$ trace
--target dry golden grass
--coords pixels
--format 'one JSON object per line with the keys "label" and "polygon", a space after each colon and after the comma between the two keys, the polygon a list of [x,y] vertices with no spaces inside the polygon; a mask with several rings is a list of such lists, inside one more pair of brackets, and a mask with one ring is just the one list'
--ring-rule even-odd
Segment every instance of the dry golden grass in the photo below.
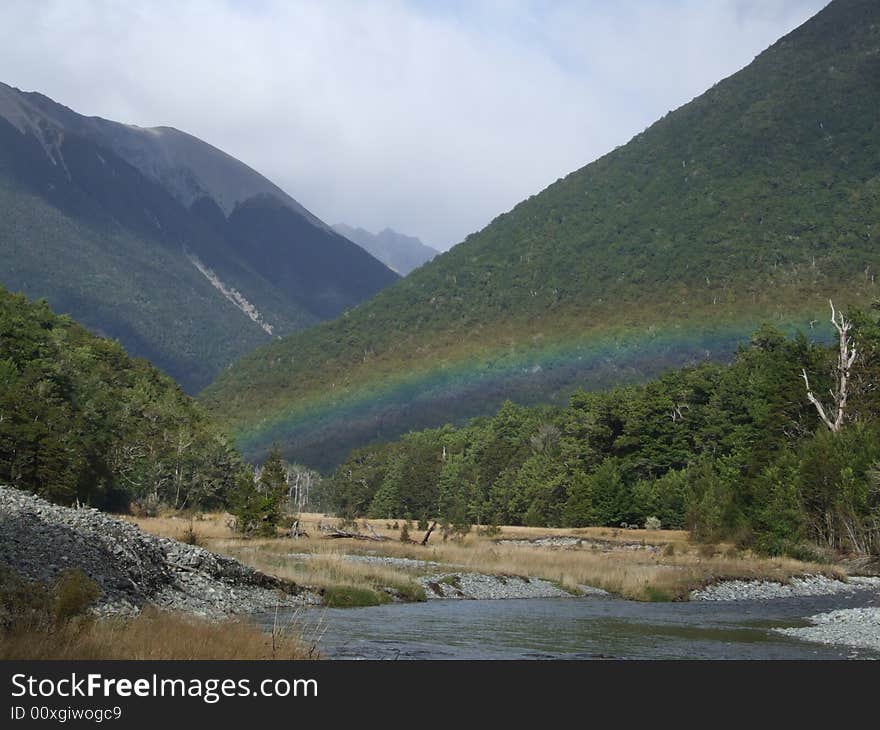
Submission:
{"label": "dry golden grass", "polygon": [[170,514],[165,516],[155,517],[141,517],[121,516],[121,518],[136,524],[149,533],[182,540],[191,526],[196,534],[204,541],[215,539],[227,539],[237,537],[229,525],[232,516],[226,513],[204,513],[189,517]]}
{"label": "dry golden grass", "polygon": [[0,660],[78,659],[197,660],[278,660],[319,658],[314,643],[297,633],[295,626],[288,625],[283,630],[268,632],[246,621],[209,622],[180,614],[167,613],[149,609],[130,619],[109,619],[93,621],[78,621],[50,632],[33,631],[11,635],[0,635]]}
{"label": "dry golden grass", "polygon": [[[301,520],[310,537],[293,540],[283,538],[254,540],[241,539],[227,525],[227,516],[212,513],[193,523],[208,548],[232,556],[262,571],[324,589],[340,586],[377,591],[384,586],[414,586],[414,570],[347,561],[343,554],[369,554],[434,561],[458,569],[494,574],[510,574],[549,579],[572,591],[582,584],[598,587],[628,598],[643,600],[684,599],[690,590],[723,579],[766,579],[784,582],[792,577],[816,572],[835,577],[846,577],[839,567],[807,563],[785,558],[762,558],[727,545],[707,546],[692,543],[686,531],[659,530],[655,531],[602,528],[552,528],[502,527],[501,533],[491,538],[472,532],[461,541],[444,541],[436,531],[427,547],[399,541],[399,530],[389,529],[394,520],[368,520],[371,528],[389,541],[329,540],[322,538],[318,523],[336,525],[339,520],[316,514],[301,515]],[[166,518],[134,519],[144,530],[177,538],[189,525],[189,520]],[[577,550],[501,543],[505,539],[533,539],[556,536],[574,536],[584,540]],[[316,553],[311,560],[291,557],[290,553]],[[656,546],[656,550],[630,549],[626,546]],[[411,537],[419,540],[423,533],[412,528]]]}
{"label": "dry golden grass", "polygon": [[[391,596],[385,589],[390,589],[405,601],[425,600],[424,591],[415,579],[417,572],[392,566],[346,560],[343,551],[322,549],[324,545],[318,545],[316,550],[298,549],[300,545],[289,540],[255,540],[243,545],[241,541],[221,541],[214,544],[215,549],[263,572],[323,591],[328,605],[370,605],[391,600]],[[305,558],[295,555],[294,552],[312,552],[315,557]]]}

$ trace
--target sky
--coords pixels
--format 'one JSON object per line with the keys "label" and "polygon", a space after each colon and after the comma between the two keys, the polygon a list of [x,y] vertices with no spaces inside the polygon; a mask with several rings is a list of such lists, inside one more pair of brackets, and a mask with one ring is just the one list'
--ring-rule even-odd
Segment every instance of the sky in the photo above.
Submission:
{"label": "sky", "polygon": [[171,125],[209,142],[255,168],[328,223],[342,222],[376,231],[388,226],[445,250],[532,194],[625,142],[667,113],[749,63],[757,54],[820,10],[827,0],[557,0],[143,0],[1,0],[0,5],[0,80],[25,90],[41,92],[79,112],[143,126]]}

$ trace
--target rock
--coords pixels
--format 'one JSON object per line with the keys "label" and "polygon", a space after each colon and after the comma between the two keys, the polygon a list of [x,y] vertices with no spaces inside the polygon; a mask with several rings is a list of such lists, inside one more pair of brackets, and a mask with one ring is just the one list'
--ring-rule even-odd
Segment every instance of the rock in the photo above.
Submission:
{"label": "rock", "polygon": [[236,561],[201,548],[146,533],[136,526],[110,515],[88,508],[72,509],[51,504],[28,492],[0,486],[0,561],[27,578],[51,584],[63,569],[79,568],[97,583],[102,592],[94,611],[99,615],[133,614],[148,604],[214,619],[236,614],[272,610],[277,606],[298,606],[321,601],[317,595],[294,584],[256,571]]}

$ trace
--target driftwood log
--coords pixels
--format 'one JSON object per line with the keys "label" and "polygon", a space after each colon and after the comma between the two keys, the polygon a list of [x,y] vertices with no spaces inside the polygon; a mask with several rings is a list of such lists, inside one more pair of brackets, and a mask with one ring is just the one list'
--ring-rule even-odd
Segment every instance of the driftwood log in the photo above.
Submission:
{"label": "driftwood log", "polygon": [[[391,539],[377,534],[369,523],[364,523],[371,534],[367,534],[358,532],[352,532],[336,528],[328,528],[322,525],[320,529],[324,532],[323,539],[352,539],[378,542],[387,541]],[[402,542],[424,546],[428,544],[429,539],[431,535],[436,528],[438,523],[435,520],[428,529],[420,542],[416,540],[408,539],[401,539]]]}
{"label": "driftwood log", "polygon": [[323,536],[323,539],[354,539],[378,542],[384,541],[388,539],[377,535],[368,535],[360,533],[355,533],[338,529],[334,529]]}

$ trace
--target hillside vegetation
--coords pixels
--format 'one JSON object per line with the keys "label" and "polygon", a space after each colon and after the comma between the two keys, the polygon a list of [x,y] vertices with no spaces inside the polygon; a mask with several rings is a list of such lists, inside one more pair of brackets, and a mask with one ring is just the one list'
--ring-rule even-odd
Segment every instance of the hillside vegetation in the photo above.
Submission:
{"label": "hillside vegetation", "polygon": [[[677,364],[728,358],[761,322],[770,321],[788,332],[812,327],[811,320],[824,320],[829,295],[842,305],[865,304],[876,294],[880,229],[880,127],[880,5],[870,0],[836,0],[814,18],[772,46],[744,69],[659,121],[625,145],[548,187],[374,298],[336,320],[273,343],[240,360],[202,394],[204,404],[227,423],[247,455],[260,459],[275,440],[289,457],[325,468],[337,465],[350,448],[405,432],[494,411],[505,399],[562,404],[576,387],[593,388],[642,379]],[[827,337],[831,329],[819,323],[815,335]]]}
{"label": "hillside vegetation", "polygon": [[436,519],[458,531],[473,525],[522,524],[532,526],[641,526],[689,529],[698,540],[726,539],[773,554],[786,552],[798,558],[820,559],[822,550],[880,554],[880,329],[876,316],[854,313],[857,358],[843,428],[834,434],[822,423],[807,396],[801,370],[807,370],[812,387],[829,402],[837,350],[813,344],[802,336],[788,340],[775,328],[761,328],[728,366],[709,364],[667,373],[645,384],[595,393],[576,391],[565,408],[523,407],[507,402],[494,417],[475,419],[460,429],[452,426],[410,433],[395,442],[361,448],[345,459],[325,487],[331,506],[343,515]]}
{"label": "hillside vegetation", "polygon": [[154,505],[218,507],[224,504],[231,489],[248,474],[235,450],[199,406],[170,379],[144,360],[130,358],[118,343],[96,337],[69,318],[54,314],[45,302],[33,302],[0,288],[0,483],[33,492],[53,501],[68,504],[78,501],[103,508],[124,508],[133,500]]}

